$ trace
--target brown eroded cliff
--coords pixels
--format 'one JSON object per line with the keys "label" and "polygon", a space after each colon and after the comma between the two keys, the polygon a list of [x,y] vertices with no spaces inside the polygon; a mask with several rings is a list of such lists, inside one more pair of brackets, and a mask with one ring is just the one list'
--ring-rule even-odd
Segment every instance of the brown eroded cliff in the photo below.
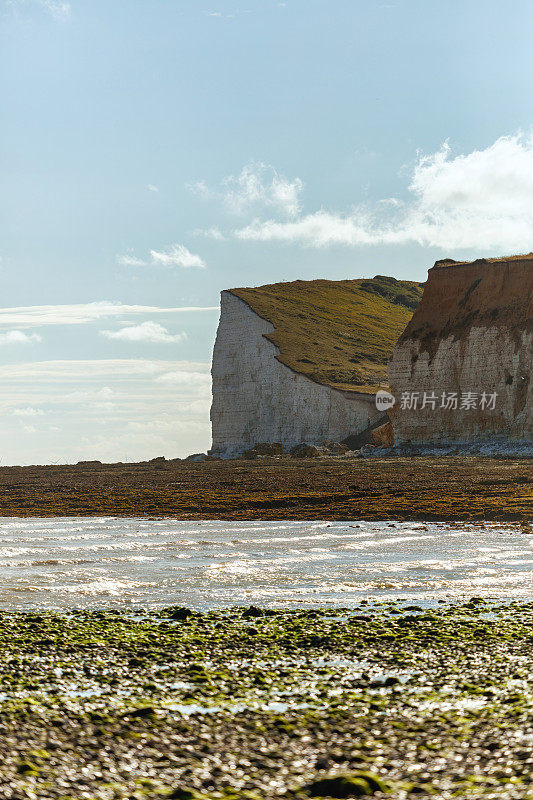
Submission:
{"label": "brown eroded cliff", "polygon": [[471,262],[438,261],[428,274],[428,280],[420,305],[397,342],[389,367],[390,387],[398,402],[392,414],[396,441],[431,442],[467,442],[489,438],[533,442],[533,382],[531,376],[533,365],[533,254],[496,259],[481,259]]}

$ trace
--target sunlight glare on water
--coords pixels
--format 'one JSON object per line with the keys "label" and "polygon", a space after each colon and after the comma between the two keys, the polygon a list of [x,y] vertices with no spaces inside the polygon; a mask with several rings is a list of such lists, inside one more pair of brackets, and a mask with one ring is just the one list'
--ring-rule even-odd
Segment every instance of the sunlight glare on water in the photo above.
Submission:
{"label": "sunlight glare on water", "polygon": [[467,524],[360,522],[265,522],[187,521],[105,518],[9,519],[0,520],[0,607],[4,609],[104,607],[130,608],[181,605],[205,609],[252,603],[282,607],[337,606],[349,607],[365,600],[410,599],[420,604],[433,604],[440,599],[463,599],[472,595],[520,600],[533,598],[533,537],[514,526],[492,523]]}

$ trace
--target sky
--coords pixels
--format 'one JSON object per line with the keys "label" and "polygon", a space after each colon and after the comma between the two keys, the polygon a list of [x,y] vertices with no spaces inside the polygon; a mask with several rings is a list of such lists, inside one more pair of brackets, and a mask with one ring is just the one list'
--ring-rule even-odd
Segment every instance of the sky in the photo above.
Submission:
{"label": "sky", "polygon": [[132,461],[161,456],[180,457],[209,448],[210,360],[218,319],[219,292],[225,288],[294,279],[367,277],[379,274],[422,281],[437,258],[465,259],[533,251],[533,63],[530,52],[533,6],[524,0],[509,5],[487,0],[241,0],[37,0],[0,0],[0,464],[73,463],[79,460]]}

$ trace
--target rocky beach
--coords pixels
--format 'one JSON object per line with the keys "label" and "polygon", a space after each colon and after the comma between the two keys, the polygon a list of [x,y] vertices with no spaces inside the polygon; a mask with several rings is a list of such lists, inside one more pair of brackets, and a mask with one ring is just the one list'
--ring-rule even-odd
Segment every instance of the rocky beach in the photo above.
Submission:
{"label": "rocky beach", "polygon": [[336,797],[442,798],[531,799],[533,766],[532,602],[495,603],[474,597],[465,603],[439,604],[430,609],[392,601],[347,609],[277,610],[246,607],[200,613],[173,606],[150,612],[142,608],[130,612],[73,610],[68,613],[2,613],[0,631],[0,777],[2,798],[115,799],[122,798],[235,799]]}
{"label": "rocky beach", "polygon": [[471,522],[184,521],[149,517],[47,517],[5,518],[0,525],[0,797],[14,800],[250,800],[369,797],[403,800],[419,797],[525,800],[532,797],[533,691],[533,586],[531,582],[532,536],[521,522]]}
{"label": "rocky beach", "polygon": [[149,462],[108,464],[96,462],[74,465],[11,467],[0,467],[0,516],[91,516],[103,514],[121,516],[149,515],[185,519],[263,519],[474,520],[506,520],[530,524],[533,514],[533,460],[529,458],[485,458],[477,456],[457,456],[449,457],[421,456],[400,458],[261,458],[251,461],[210,459],[200,462],[159,458]]}

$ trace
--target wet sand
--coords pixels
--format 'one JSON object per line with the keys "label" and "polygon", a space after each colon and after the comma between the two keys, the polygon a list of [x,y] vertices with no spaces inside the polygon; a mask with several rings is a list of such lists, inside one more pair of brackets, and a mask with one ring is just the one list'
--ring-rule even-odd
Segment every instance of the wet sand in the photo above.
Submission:
{"label": "wet sand", "polygon": [[495,520],[528,523],[533,519],[533,460],[465,457],[431,458],[419,457],[378,459],[272,459],[191,462],[173,461],[87,466],[0,467],[0,516],[91,516],[98,515],[135,516],[169,516],[181,519],[224,519],[231,520],[278,519],[311,520],[318,519],[405,520]]}

